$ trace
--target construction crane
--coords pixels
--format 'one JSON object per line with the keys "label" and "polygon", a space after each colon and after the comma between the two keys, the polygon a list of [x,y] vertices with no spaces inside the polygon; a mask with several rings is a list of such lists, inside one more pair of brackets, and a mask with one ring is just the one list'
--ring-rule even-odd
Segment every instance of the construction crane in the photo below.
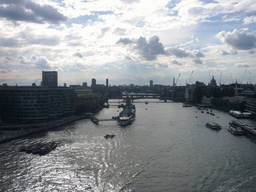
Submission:
{"label": "construction crane", "polygon": [[209,71],[209,79],[211,83],[211,75]]}
{"label": "construction crane", "polygon": [[181,72],[178,76],[176,83],[176,85],[177,85],[179,78],[181,74]]}
{"label": "construction crane", "polygon": [[246,69],[243,76],[241,84],[242,83],[243,83],[244,78],[247,71],[247,69]]}
{"label": "construction crane", "polygon": [[230,83],[233,83],[232,72],[231,74],[231,80],[232,82]]}
{"label": "construction crane", "polygon": [[220,81],[220,87],[221,85],[222,73],[222,72],[221,70]]}
{"label": "construction crane", "polygon": [[191,72],[191,73],[188,83],[189,84],[193,74],[194,70]]}

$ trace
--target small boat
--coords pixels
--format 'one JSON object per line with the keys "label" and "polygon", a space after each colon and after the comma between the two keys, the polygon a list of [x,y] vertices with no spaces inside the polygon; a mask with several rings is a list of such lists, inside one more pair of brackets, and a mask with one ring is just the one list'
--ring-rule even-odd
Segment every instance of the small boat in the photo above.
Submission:
{"label": "small boat", "polygon": [[39,153],[41,149],[45,144],[41,143],[41,144],[37,146],[37,147],[32,150],[32,153],[35,154],[39,154]]}
{"label": "small boat", "polygon": [[116,136],[114,134],[110,135],[108,134],[104,136],[105,139],[112,138]]}
{"label": "small boat", "polygon": [[148,104],[147,100],[145,103],[146,104]]}
{"label": "small boat", "polygon": [[19,148],[19,151],[25,151],[26,152],[30,150],[35,144],[35,142],[32,142],[28,143],[24,145]]}
{"label": "small boat", "polygon": [[34,144],[25,151],[28,153],[32,153],[33,151],[34,150],[43,145],[42,143],[36,143]]}
{"label": "small boat", "polygon": [[228,131],[233,134],[236,135],[246,135],[246,133],[242,128],[231,122],[230,121]]}
{"label": "small boat", "polygon": [[206,126],[208,128],[215,130],[219,130],[222,128],[216,123],[206,123],[205,127]]}
{"label": "small boat", "polygon": [[231,110],[229,112],[230,115],[238,119],[247,119],[252,118],[252,114],[248,112],[235,111]]}
{"label": "small boat", "polygon": [[40,148],[39,153],[39,155],[44,155],[48,153],[57,147],[57,144],[54,142],[50,142],[45,144]]}
{"label": "small boat", "polygon": [[187,103],[183,103],[182,106],[185,107],[191,107],[193,106]]}

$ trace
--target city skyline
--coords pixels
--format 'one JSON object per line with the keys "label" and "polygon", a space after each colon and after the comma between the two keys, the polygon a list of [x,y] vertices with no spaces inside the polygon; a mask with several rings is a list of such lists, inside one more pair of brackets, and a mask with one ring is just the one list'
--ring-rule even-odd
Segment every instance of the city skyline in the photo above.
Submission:
{"label": "city skyline", "polygon": [[151,79],[156,84],[173,85],[173,78],[179,79],[177,85],[183,85],[197,81],[208,84],[213,75],[218,83],[228,84],[234,82],[256,84],[255,50],[256,46],[256,3],[251,0],[231,0],[227,1],[199,0],[162,1],[150,0],[115,0],[108,2],[102,0],[90,1],[46,0],[42,1],[30,0],[0,1],[0,21],[2,26],[0,37],[0,75],[1,73],[0,84],[6,83],[10,85],[30,85],[35,82],[39,84],[37,80],[41,78],[41,71],[58,71],[59,85],[71,85],[85,82],[89,84],[94,77],[101,85],[108,77],[110,85],[121,85],[125,84],[148,85]]}

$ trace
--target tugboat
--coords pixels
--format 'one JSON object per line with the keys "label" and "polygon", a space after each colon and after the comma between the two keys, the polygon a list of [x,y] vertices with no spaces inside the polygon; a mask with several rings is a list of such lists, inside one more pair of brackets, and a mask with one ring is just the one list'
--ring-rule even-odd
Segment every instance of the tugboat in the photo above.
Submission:
{"label": "tugboat", "polygon": [[208,128],[215,130],[219,130],[222,128],[216,123],[206,123],[205,127],[206,126]]}
{"label": "tugboat", "polygon": [[135,105],[132,104],[130,99],[128,97],[126,100],[126,105],[123,106],[123,110],[119,115],[118,122],[120,126],[125,126],[132,123],[135,119],[136,111]]}

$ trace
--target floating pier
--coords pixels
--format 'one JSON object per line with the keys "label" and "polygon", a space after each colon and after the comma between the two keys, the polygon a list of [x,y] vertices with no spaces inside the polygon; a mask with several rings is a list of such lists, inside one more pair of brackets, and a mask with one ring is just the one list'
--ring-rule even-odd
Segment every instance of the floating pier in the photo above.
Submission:
{"label": "floating pier", "polygon": [[251,134],[256,135],[256,128],[254,126],[250,126],[243,123],[237,120],[232,120],[231,122],[237,125],[243,129],[251,133]]}
{"label": "floating pier", "polygon": [[98,125],[100,121],[117,121],[117,118],[107,119],[99,119],[96,117],[92,115],[91,114],[91,118],[90,116],[91,121],[97,125]]}

